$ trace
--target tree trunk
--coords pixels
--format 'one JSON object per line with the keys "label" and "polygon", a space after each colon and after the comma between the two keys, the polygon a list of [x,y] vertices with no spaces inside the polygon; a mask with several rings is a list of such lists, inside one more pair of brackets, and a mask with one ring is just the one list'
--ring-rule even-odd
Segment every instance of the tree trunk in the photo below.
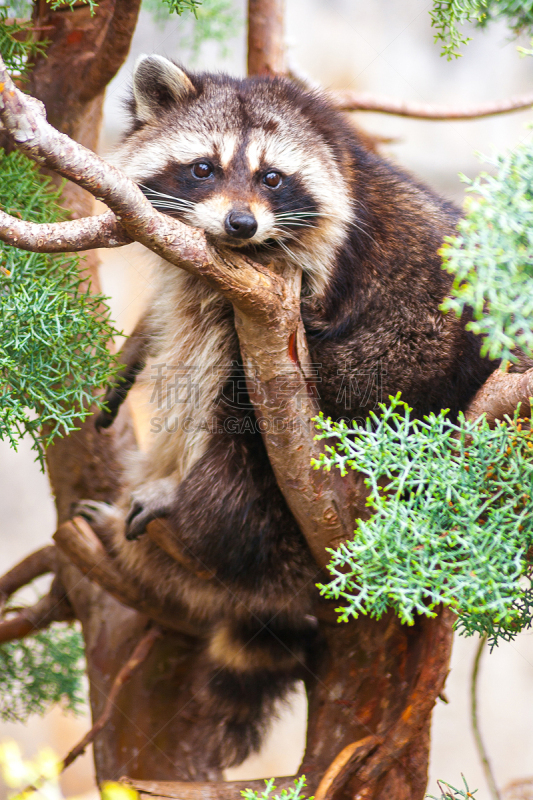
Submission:
{"label": "tree trunk", "polygon": [[248,0],[248,75],[271,76],[285,73],[284,13],[285,0]]}

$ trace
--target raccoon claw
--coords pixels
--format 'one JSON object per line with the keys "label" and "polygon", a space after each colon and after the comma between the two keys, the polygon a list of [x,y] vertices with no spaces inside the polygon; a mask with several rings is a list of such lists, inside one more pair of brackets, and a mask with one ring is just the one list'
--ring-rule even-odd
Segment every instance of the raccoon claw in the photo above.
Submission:
{"label": "raccoon claw", "polygon": [[168,514],[166,510],[160,507],[153,508],[138,501],[134,501],[126,518],[125,523],[126,528],[125,533],[126,540],[135,540],[145,533],[148,523],[155,519],[167,516]]}
{"label": "raccoon claw", "polygon": [[82,517],[88,522],[93,525],[99,525],[104,523],[112,513],[113,507],[109,504],[104,502],[88,500],[83,500],[73,505],[72,510],[72,515]]}

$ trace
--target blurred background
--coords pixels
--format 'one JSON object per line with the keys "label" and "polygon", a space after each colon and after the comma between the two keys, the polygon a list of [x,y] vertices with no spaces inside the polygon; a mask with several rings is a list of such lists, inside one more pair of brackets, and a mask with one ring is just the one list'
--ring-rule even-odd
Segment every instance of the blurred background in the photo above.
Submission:
{"label": "blurred background", "polygon": [[[472,41],[463,51],[463,57],[450,63],[440,57],[438,45],[434,44],[427,0],[287,0],[287,38],[291,67],[326,87],[349,88],[403,100],[467,107],[531,91],[533,84],[533,58],[520,58],[515,47],[530,42],[511,40],[506,27],[495,24],[487,32],[471,31]],[[533,112],[528,111],[491,119],[466,122],[427,122],[366,113],[351,114],[355,124],[388,141],[381,150],[447,197],[461,204],[464,190],[458,172],[473,178],[482,168],[475,152],[489,154],[512,146],[530,136]],[[499,787],[533,777],[533,633],[524,632],[512,643],[503,644],[483,657],[479,689],[481,726]],[[244,2],[235,0],[227,26],[230,32],[222,42],[210,41],[191,48],[194,33],[191,19],[162,14],[160,23],[149,8],[143,10],[128,61],[108,89],[100,150],[106,155],[118,140],[125,123],[122,101],[127,93],[132,66],[139,53],[158,53],[175,59],[192,68],[225,71],[242,76],[245,70]],[[3,573],[32,550],[49,542],[55,527],[55,514],[46,476],[39,471],[28,443],[17,452],[0,442],[0,568]],[[477,640],[457,638],[445,693],[448,703],[439,702],[434,713],[429,792],[438,795],[437,778],[460,787],[462,772],[479,800],[490,797],[475,750],[470,723],[470,677]],[[118,328],[129,333],[151,289],[150,265],[140,246],[132,245],[119,250],[102,252],[101,278]],[[227,774],[232,778],[250,778],[294,773],[302,755],[305,737],[306,705],[303,690],[298,690],[289,705],[281,709],[261,753]],[[42,718],[32,717],[26,725],[0,723],[0,741],[10,737],[19,741],[25,755],[30,756],[46,743],[63,756],[89,727],[88,717],[72,717],[56,709]],[[91,752],[68,769],[61,783],[66,796],[95,794]],[[6,787],[0,787],[0,799],[8,795]]]}

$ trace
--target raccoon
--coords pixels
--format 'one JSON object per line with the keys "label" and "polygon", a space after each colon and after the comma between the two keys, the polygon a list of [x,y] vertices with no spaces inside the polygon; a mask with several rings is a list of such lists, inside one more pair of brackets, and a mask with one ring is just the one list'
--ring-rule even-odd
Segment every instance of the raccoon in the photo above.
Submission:
{"label": "raccoon", "polygon": [[[301,312],[317,377],[320,409],[333,418],[365,419],[376,404],[376,393],[345,391],[378,374],[382,398],[399,391],[418,417],[446,407],[454,419],[497,365],[480,356],[480,343],[465,327],[468,316],[443,315],[439,308],[451,285],[437,255],[444,236],[453,232],[459,211],[372,150],[344,115],[337,112],[323,95],[281,77],[237,79],[220,74],[193,74],[159,55],[141,57],[134,70],[130,128],[113,161],[138,184],[155,208],[203,231],[214,246],[243,253],[275,270],[291,265],[303,269]],[[310,669],[320,647],[313,613],[317,567],[276,483],[246,389],[231,305],[197,278],[160,259],[154,299],[123,350],[124,372],[107,394],[107,409],[98,416],[98,427],[110,426],[135,377],[155,363],[164,419],[147,452],[130,463],[124,496],[116,506],[85,502],[77,509],[109,534],[108,545],[121,570],[148,593],[184,603],[192,620],[202,621],[209,629],[201,694],[204,712],[213,719],[212,737],[206,744],[217,767],[237,764],[258,747],[275,703]],[[162,519],[185,557],[180,564],[145,535],[149,521]],[[194,369],[194,390],[178,400],[176,387],[191,374]]]}

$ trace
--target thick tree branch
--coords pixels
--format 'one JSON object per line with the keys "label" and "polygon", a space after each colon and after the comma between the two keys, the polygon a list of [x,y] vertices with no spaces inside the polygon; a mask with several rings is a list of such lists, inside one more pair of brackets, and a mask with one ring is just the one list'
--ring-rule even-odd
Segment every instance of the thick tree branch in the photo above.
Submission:
{"label": "thick tree branch", "polygon": [[466,410],[465,416],[469,420],[474,420],[485,414],[487,420],[492,426],[497,419],[503,421],[506,416],[512,417],[518,407],[522,416],[529,418],[531,414],[530,400],[533,396],[533,368],[523,373],[508,373],[498,369],[492,374],[478,391]]}
{"label": "thick tree branch", "polygon": [[105,550],[100,540],[86,521],[80,517],[75,518],[61,525],[53,537],[57,545],[79,569],[85,575],[104,589],[123,604],[146,615],[166,628],[191,636],[197,636],[202,633],[198,626],[194,626],[187,622],[187,614],[185,608],[181,606],[159,605],[151,599],[147,598],[130,583],[126,583]]}
{"label": "thick tree branch", "polygon": [[322,446],[313,439],[316,432],[312,420],[319,412],[313,382],[313,372],[300,313],[300,289],[301,273],[285,274],[286,293],[276,323],[258,330],[255,320],[236,309],[235,320],[250,396],[277,481],[296,519],[319,566],[325,566],[330,559],[324,548],[337,546],[353,534],[355,517],[367,517],[365,503],[367,493],[362,477],[355,473],[343,478],[338,471],[327,472],[311,468],[311,458],[318,458]]}
{"label": "thick tree branch", "polygon": [[488,103],[483,105],[464,108],[437,106],[427,104],[397,100],[349,90],[330,91],[330,97],[338,109],[344,111],[367,111],[412,118],[439,121],[468,120],[510,113],[530,108],[533,104],[533,94],[524,95],[497,102]]}
{"label": "thick tree branch", "polygon": [[35,252],[56,253],[76,252],[98,248],[110,248],[124,246],[132,241],[124,231],[113,213],[109,211],[101,215],[57,223],[41,224],[21,221],[0,210],[0,239],[6,243],[24,250]]}
{"label": "thick tree branch", "polygon": [[52,585],[50,592],[32,606],[25,608],[12,617],[0,621],[0,644],[11,641],[21,639],[58,621],[71,621],[76,618],[64,590],[56,579]]}
{"label": "thick tree branch", "polygon": [[54,572],[56,564],[56,549],[53,545],[49,545],[38,550],[30,554],[0,578],[0,609],[7,599],[18,590],[32,582],[36,578],[48,573]]}

